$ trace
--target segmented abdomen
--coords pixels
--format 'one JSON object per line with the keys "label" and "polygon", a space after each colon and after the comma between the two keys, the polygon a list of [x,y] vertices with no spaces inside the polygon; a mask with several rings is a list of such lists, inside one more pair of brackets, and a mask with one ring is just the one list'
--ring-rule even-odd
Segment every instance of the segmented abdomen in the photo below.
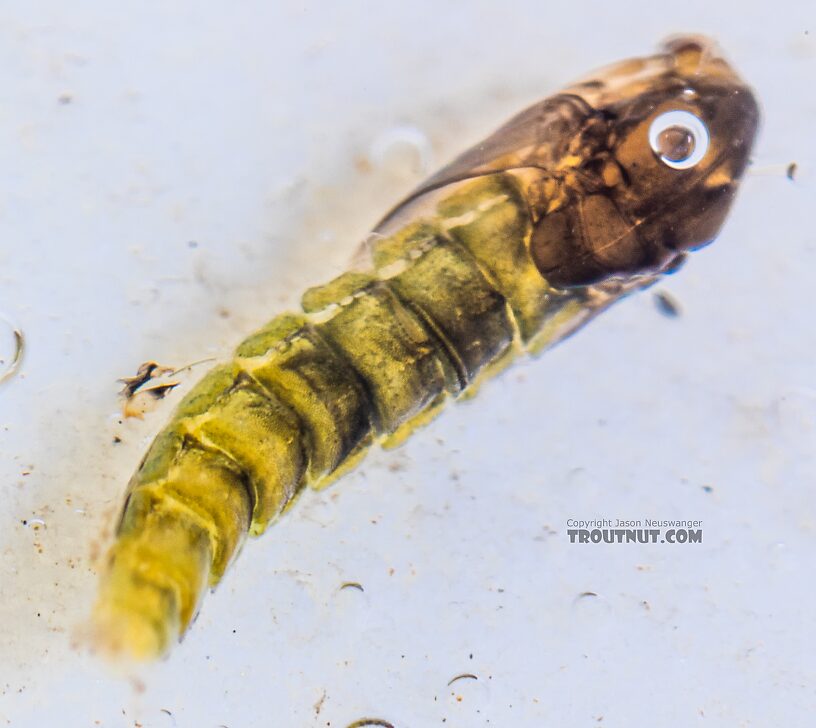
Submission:
{"label": "segmented abdomen", "polygon": [[[232,361],[211,371],[183,400],[171,422],[154,442],[131,484],[111,562],[122,572],[112,599],[131,600],[137,590],[162,651],[174,633],[182,633],[194,614],[205,580],[216,584],[248,532],[261,533],[305,484],[319,485],[378,437],[397,436],[421,415],[466,389],[485,368],[530,342],[571,300],[550,291],[530,260],[527,248],[531,220],[513,177],[496,175],[465,184],[439,203],[434,218],[410,224],[372,247],[372,273],[349,273],[304,295],[304,313],[282,315],[240,344]],[[190,552],[190,559],[167,557],[166,550]]]}

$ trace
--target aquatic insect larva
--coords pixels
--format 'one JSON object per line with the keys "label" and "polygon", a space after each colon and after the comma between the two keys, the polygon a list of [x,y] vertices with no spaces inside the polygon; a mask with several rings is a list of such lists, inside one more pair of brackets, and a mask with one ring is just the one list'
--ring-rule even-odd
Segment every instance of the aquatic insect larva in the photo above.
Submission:
{"label": "aquatic insect larva", "polygon": [[96,615],[98,634],[107,647],[145,658],[163,654],[188,629],[207,587],[216,585],[249,534],[261,534],[306,485],[319,486],[351,465],[374,441],[398,441],[416,425],[518,355],[542,350],[563,339],[609,305],[679,267],[687,252],[711,242],[722,225],[745,168],[758,125],[758,108],[752,93],[706,40],[692,38],[669,41],[657,55],[616,64],[529,108],[425,182],[379,224],[369,243],[370,268],[348,273],[303,295],[302,312],[282,314],[241,343],[231,361],[215,368],[191,390],[149,450],[130,483],[117,532],[104,573]]}

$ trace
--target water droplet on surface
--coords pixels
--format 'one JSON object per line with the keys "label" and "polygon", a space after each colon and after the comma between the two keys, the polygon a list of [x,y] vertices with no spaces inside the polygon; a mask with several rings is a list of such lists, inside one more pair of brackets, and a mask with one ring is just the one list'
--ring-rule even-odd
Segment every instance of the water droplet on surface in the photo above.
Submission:
{"label": "water droplet on surface", "polygon": [[399,125],[384,131],[375,138],[371,146],[370,155],[373,162],[383,171],[391,175],[406,178],[417,178],[429,174],[433,165],[433,150],[428,137],[420,128],[410,125]]}

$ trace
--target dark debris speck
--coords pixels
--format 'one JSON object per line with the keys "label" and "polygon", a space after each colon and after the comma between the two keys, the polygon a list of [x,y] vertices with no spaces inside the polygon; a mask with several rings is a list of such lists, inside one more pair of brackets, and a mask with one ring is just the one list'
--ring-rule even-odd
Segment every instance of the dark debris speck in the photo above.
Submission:
{"label": "dark debris speck", "polygon": [[681,314],[681,309],[678,303],[671,295],[664,291],[659,291],[654,294],[653,299],[658,311],[663,315],[669,318],[678,318]]}

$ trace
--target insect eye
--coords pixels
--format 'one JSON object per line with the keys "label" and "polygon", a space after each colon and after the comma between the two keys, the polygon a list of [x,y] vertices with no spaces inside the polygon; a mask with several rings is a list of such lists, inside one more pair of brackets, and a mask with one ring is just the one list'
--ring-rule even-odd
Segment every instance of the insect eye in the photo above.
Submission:
{"label": "insect eye", "polygon": [[709,146],[709,135],[706,125],[695,115],[687,111],[675,110],[658,115],[651,123],[648,136],[651,148],[664,164],[674,169],[688,169],[698,164],[704,158]]}

